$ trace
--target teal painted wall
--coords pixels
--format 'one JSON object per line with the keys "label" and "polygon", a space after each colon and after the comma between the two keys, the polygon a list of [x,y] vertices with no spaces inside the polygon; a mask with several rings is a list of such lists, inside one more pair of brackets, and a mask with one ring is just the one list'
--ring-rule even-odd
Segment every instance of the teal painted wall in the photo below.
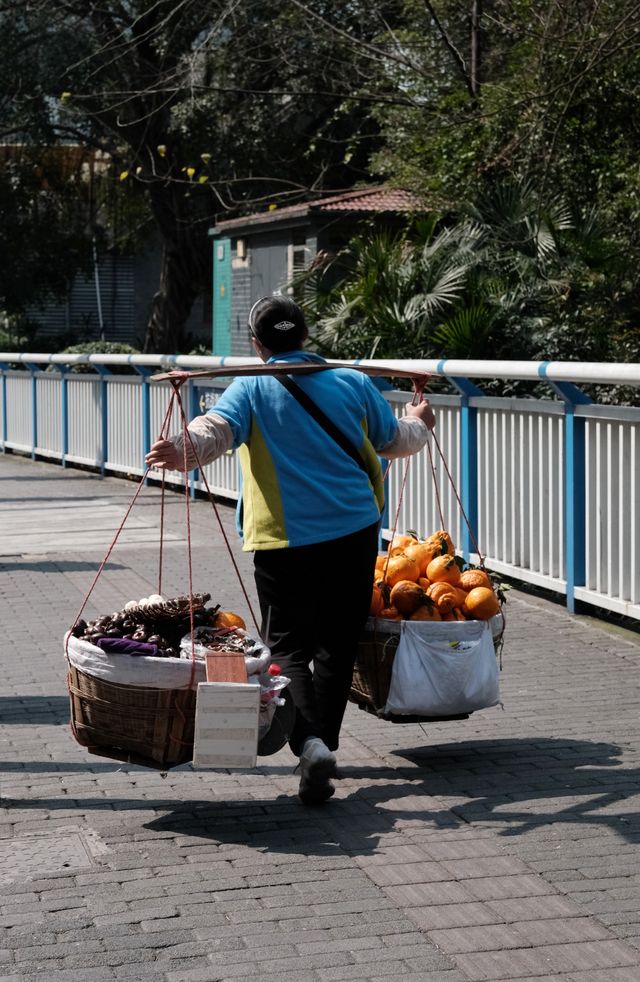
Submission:
{"label": "teal painted wall", "polygon": [[212,354],[220,356],[229,355],[231,351],[231,306],[232,290],[231,267],[231,240],[227,238],[213,239],[213,298],[212,321]]}

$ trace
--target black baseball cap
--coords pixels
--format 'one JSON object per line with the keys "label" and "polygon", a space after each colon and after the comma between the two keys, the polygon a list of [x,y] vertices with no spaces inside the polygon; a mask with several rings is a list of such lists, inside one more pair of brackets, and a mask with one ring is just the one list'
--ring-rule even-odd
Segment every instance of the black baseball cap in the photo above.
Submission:
{"label": "black baseball cap", "polygon": [[253,336],[270,351],[278,353],[299,348],[308,335],[304,314],[301,308],[287,296],[269,296],[260,299],[253,304],[249,316],[249,328]]}

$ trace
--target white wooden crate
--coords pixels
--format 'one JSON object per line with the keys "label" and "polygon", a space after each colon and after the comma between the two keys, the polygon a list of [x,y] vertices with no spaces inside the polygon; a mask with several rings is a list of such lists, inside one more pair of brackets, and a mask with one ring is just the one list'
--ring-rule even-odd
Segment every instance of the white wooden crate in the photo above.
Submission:
{"label": "white wooden crate", "polygon": [[200,682],[198,687],[195,722],[193,768],[251,768],[256,766],[260,701],[260,687],[252,684],[217,682]]}

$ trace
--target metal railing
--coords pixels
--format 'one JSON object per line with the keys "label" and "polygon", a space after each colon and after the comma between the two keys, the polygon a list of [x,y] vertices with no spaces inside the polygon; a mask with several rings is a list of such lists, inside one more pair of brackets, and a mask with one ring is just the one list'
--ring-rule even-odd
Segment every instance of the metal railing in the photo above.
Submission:
{"label": "metal railing", "polygon": [[[638,478],[640,409],[591,403],[579,387],[580,383],[640,385],[640,364],[625,364],[450,361],[388,361],[383,364],[442,377],[450,382],[452,393],[429,395],[438,415],[437,446],[430,440],[428,450],[409,460],[406,483],[404,461],[393,462],[388,477],[387,535],[396,520],[399,530],[414,529],[425,535],[446,524],[465,558],[477,558],[477,545],[489,569],[565,595],[568,608],[574,611],[577,600],[640,620],[640,491]],[[183,356],[0,354],[0,447],[69,465],[82,464],[110,474],[142,475],[146,450],[161,427],[167,407],[168,387],[149,378],[159,368],[229,368],[248,359]],[[498,398],[484,395],[474,380],[485,378],[545,381],[550,388],[550,399]],[[208,465],[204,472],[212,492],[226,499],[238,499],[239,483],[234,452]],[[182,391],[186,409],[191,417],[213,405],[228,382],[195,378]],[[398,415],[409,394],[393,390],[385,394]],[[195,472],[189,478],[193,493],[205,484]],[[69,369],[88,363],[96,370],[82,374]],[[137,374],[116,374],[125,364]],[[173,430],[179,429],[174,411]]]}

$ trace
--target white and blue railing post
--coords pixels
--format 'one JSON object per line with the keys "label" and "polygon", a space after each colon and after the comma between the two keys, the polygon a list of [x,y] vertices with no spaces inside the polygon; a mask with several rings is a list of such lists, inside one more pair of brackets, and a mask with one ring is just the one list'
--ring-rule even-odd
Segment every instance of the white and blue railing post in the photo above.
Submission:
{"label": "white and blue railing post", "polygon": [[69,424],[68,401],[68,387],[67,366],[59,365],[61,392],[61,464],[63,468],[66,467],[66,461],[69,451]]}
{"label": "white and blue railing post", "polygon": [[[188,413],[189,417],[188,422],[200,414],[200,408],[198,398],[198,393],[197,388],[193,381],[187,381],[188,393],[188,399],[186,401],[188,408]],[[200,478],[200,472],[198,467],[191,471],[190,480],[190,493],[192,498],[195,498],[196,492],[196,485]]]}
{"label": "white and blue railing post", "polygon": [[478,454],[477,409],[470,404],[471,398],[483,396],[483,391],[467,379],[459,377],[449,379],[460,394],[460,477],[459,492],[463,514],[462,518],[460,547],[464,560],[469,562],[473,554],[477,554],[478,516]]}
{"label": "white and blue railing post", "polygon": [[32,436],[31,441],[32,445],[31,452],[32,461],[36,459],[36,450],[38,443],[38,409],[37,386],[37,376],[42,372],[37,364],[25,362],[25,365],[31,374],[31,432]]}
{"label": "white and blue railing post", "polygon": [[[146,464],[145,459],[151,447],[151,420],[150,387],[149,378],[153,371],[152,369],[138,364],[133,364],[133,366],[141,378],[141,411],[142,433],[142,460],[141,464],[143,474],[146,468]],[[145,483],[149,483],[148,476]]]}
{"label": "white and blue railing post", "polygon": [[2,407],[2,449],[3,453],[6,453],[6,447],[8,436],[7,405],[7,370],[3,368],[4,369],[0,369],[1,373],[2,391],[1,389]]}
{"label": "white and blue railing post", "polygon": [[576,406],[589,404],[593,401],[580,389],[571,383],[554,381],[545,378],[546,362],[540,366],[539,373],[563,400],[565,409],[564,418],[564,502],[566,606],[572,613],[576,612],[575,588],[586,584],[586,485],[585,462],[585,418],[574,415]]}
{"label": "white and blue railing post", "polygon": [[104,365],[95,363],[93,366],[100,376],[100,458],[99,463],[100,475],[103,479],[105,475],[108,456],[108,443],[109,433],[108,420],[109,404],[108,377],[111,373],[109,369]]}

